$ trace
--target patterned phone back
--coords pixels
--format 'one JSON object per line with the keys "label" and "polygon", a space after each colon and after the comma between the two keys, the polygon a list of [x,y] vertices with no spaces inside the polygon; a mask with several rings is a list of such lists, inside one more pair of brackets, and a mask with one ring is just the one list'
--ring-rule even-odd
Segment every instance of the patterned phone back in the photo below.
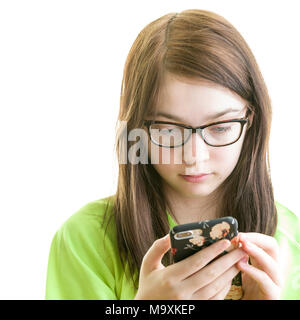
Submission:
{"label": "patterned phone back", "polygon": [[174,262],[177,262],[212,244],[217,241],[225,238],[230,240],[237,236],[238,232],[238,224],[236,219],[232,217],[226,217],[212,220],[206,220],[198,222],[175,226],[170,232],[171,245]]}
{"label": "patterned phone back", "polygon": [[[238,221],[234,218],[229,216],[212,220],[208,220],[175,226],[174,228],[170,230],[171,250],[174,262],[178,262],[220,240],[225,239],[231,240],[238,235]],[[237,300],[242,297],[242,286],[241,271],[232,281],[232,286],[225,299]],[[220,255],[226,254],[234,248],[233,244],[225,251]]]}

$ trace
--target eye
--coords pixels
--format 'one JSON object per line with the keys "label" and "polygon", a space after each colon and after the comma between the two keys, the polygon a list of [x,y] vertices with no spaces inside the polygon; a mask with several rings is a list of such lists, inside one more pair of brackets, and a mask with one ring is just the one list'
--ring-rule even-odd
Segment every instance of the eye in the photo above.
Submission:
{"label": "eye", "polygon": [[160,130],[160,133],[163,134],[171,134],[175,131],[172,129],[164,128]]}
{"label": "eye", "polygon": [[154,132],[152,133],[163,135],[176,135],[181,134],[182,129],[179,127],[174,125],[162,124],[153,124],[150,129]]}
{"label": "eye", "polygon": [[231,126],[228,126],[222,125],[220,126],[215,126],[209,127],[209,130],[214,133],[225,133],[231,130]]}

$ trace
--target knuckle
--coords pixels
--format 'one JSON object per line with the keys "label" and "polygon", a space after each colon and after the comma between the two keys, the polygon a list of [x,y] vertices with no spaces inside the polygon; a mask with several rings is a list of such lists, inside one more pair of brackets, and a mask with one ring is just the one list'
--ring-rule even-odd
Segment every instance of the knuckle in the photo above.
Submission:
{"label": "knuckle", "polygon": [[162,280],[161,281],[161,285],[163,289],[163,291],[168,292],[168,296],[171,297],[172,297],[173,300],[185,300],[186,298],[186,294],[185,292],[180,286],[172,277],[169,277]]}
{"label": "knuckle", "polygon": [[214,296],[219,292],[220,292],[222,288],[220,284],[220,282],[217,282],[215,281],[213,282],[208,286],[206,294],[207,298],[213,297]]}
{"label": "knuckle", "polygon": [[220,291],[224,286],[224,285],[225,284],[220,281],[214,281],[212,287],[213,291],[216,293]]}
{"label": "knuckle", "polygon": [[193,260],[190,265],[193,269],[201,269],[203,267],[205,260],[206,260],[205,255],[198,255],[200,256],[195,256]]}
{"label": "knuckle", "polygon": [[174,284],[175,284],[174,280],[170,277],[166,278],[165,278],[161,280],[161,284],[165,289],[169,290],[173,290],[175,286]]}
{"label": "knuckle", "polygon": [[155,248],[159,247],[159,243],[160,245],[159,240],[160,239],[158,239],[154,241],[152,246]]}
{"label": "knuckle", "polygon": [[210,279],[215,279],[217,275],[215,270],[211,268],[208,268],[207,273],[207,278]]}
{"label": "knuckle", "polygon": [[161,250],[162,245],[160,241],[160,239],[158,239],[153,242],[151,247],[149,251],[153,251],[151,250],[157,251]]}

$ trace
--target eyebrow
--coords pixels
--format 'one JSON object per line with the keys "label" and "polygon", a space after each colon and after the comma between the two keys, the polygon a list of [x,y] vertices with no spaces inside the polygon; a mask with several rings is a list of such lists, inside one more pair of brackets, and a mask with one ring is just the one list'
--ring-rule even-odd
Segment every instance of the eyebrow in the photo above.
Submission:
{"label": "eyebrow", "polygon": [[[215,114],[210,115],[205,118],[204,121],[207,121],[211,119],[216,119],[228,113],[236,112],[244,110],[242,109],[237,109],[229,108]],[[183,121],[183,119],[175,115],[170,114],[166,112],[158,112],[156,115],[156,116],[160,116],[177,121]]]}

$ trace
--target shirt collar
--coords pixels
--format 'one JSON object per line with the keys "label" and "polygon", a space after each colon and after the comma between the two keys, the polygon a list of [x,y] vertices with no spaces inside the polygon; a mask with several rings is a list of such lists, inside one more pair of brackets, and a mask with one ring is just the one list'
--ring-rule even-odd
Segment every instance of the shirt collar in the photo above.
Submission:
{"label": "shirt collar", "polygon": [[171,229],[175,226],[177,225],[177,224],[171,216],[169,212],[168,211],[167,209],[166,211],[167,215],[170,229]]}

